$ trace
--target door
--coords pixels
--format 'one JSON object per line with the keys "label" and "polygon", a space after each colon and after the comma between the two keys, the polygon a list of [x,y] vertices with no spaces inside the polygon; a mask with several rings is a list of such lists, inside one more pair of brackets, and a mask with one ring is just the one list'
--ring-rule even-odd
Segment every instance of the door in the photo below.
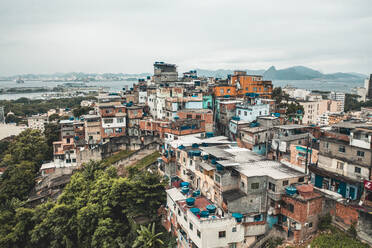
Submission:
{"label": "door", "polygon": [[355,195],[356,191],[354,187],[350,187],[349,192],[349,198],[352,198],[350,199],[355,200],[356,196]]}

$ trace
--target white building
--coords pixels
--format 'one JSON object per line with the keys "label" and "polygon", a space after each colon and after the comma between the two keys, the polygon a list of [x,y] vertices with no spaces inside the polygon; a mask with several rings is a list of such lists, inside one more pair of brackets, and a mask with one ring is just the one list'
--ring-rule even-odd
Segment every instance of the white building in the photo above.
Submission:
{"label": "white building", "polygon": [[139,104],[146,104],[147,100],[147,91],[139,91],[139,99],[138,97],[139,101]]}
{"label": "white building", "polygon": [[251,122],[256,120],[258,116],[263,116],[268,115],[270,114],[269,109],[269,104],[263,104],[261,103],[261,99],[255,99],[253,104],[248,104],[244,103],[236,106],[236,115],[240,120],[248,122]]}
{"label": "white building", "polygon": [[287,86],[283,88],[283,91],[287,94],[288,94],[290,98],[292,98],[300,100],[305,100],[307,97],[311,92],[311,91],[304,89],[300,89],[293,87]]}
{"label": "white building", "polygon": [[40,132],[44,132],[45,128],[45,124],[49,123],[48,122],[48,117],[45,113],[44,115],[34,115],[30,117],[27,118],[28,123],[28,127],[31,129],[36,129],[42,131]]}
{"label": "white building", "polygon": [[338,101],[342,102],[341,107],[341,112],[344,112],[345,97],[345,93],[339,92],[331,92],[329,95],[329,99]]}

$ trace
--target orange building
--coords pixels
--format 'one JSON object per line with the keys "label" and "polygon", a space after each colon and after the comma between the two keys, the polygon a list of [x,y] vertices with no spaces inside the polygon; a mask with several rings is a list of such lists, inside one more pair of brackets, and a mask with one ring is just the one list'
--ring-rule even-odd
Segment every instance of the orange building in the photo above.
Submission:
{"label": "orange building", "polygon": [[226,95],[232,96],[236,96],[237,95],[236,88],[235,86],[227,85],[218,85],[214,87],[213,92],[216,97],[222,97]]}
{"label": "orange building", "polygon": [[258,75],[246,75],[246,71],[236,71],[235,70],[234,75],[231,76],[230,83],[231,85],[236,87],[236,91],[238,96],[243,96],[247,93],[255,93],[259,94],[261,98],[271,98],[272,91],[273,87],[271,81],[264,81],[262,76]]}

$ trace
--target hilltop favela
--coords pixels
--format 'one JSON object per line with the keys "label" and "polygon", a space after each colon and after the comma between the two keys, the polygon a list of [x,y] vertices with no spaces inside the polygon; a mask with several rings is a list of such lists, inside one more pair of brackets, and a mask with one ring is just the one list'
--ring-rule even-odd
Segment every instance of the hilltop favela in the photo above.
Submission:
{"label": "hilltop favela", "polygon": [[285,248],[365,248],[372,247],[372,115],[371,2],[362,0],[346,3],[327,1],[252,1],[146,1],[82,1],[48,2],[19,0],[0,3],[0,13],[0,125],[0,248]]}

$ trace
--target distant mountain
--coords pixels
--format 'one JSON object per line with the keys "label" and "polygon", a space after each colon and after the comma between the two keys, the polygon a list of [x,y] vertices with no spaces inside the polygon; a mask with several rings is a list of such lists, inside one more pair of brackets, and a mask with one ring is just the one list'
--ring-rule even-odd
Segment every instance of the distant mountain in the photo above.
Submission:
{"label": "distant mountain", "polygon": [[[223,69],[215,70],[196,69],[199,76],[207,77],[226,78],[228,74],[229,75],[230,75],[234,73],[234,70]],[[264,70],[243,70],[247,72],[247,74],[256,75],[261,75],[266,71]]]}
{"label": "distant mountain", "polygon": [[[283,69],[277,69],[273,66],[272,66],[266,70],[254,70],[244,69],[248,74],[259,75],[263,75],[265,80],[310,80],[314,79],[333,80],[337,81],[340,80],[361,81],[368,76],[358,73],[340,73],[342,72],[328,74],[324,74],[319,71],[303,66],[296,66]],[[226,78],[228,74],[233,74],[234,70],[223,69],[215,70],[211,70],[197,69],[198,75],[202,76],[211,77]]]}

